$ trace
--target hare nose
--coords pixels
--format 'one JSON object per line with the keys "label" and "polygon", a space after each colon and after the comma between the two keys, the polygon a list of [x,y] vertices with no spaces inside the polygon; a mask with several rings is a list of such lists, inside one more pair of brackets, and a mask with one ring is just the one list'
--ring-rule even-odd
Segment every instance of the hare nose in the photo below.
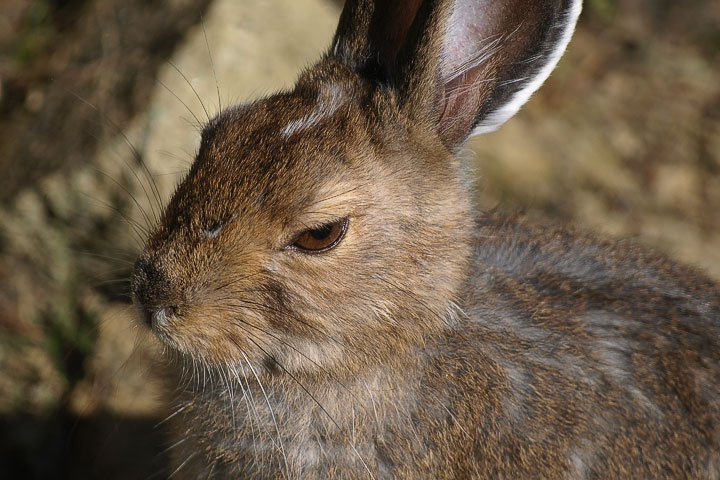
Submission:
{"label": "hare nose", "polygon": [[142,319],[147,326],[150,327],[162,325],[167,321],[169,315],[168,313],[169,309],[164,307],[150,307],[143,305],[139,305],[138,308]]}
{"label": "hare nose", "polygon": [[172,295],[171,284],[162,270],[149,258],[142,256],[135,262],[132,284],[132,291],[134,299],[144,323],[150,327],[165,323],[170,315],[176,311],[176,307],[172,306],[170,299]]}

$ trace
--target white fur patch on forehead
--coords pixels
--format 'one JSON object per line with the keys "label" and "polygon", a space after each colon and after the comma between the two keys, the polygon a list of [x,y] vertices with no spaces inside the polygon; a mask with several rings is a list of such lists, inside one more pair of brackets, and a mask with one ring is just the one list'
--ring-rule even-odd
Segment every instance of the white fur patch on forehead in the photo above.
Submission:
{"label": "white fur patch on forehead", "polygon": [[318,96],[317,103],[313,109],[301,118],[292,120],[286,125],[281,134],[284,138],[288,138],[298,133],[315,127],[324,120],[331,116],[347,103],[347,95],[344,89],[336,84],[326,84]]}
{"label": "white fur patch on forehead", "polygon": [[218,225],[211,229],[206,229],[202,230],[202,232],[203,236],[207,239],[213,239],[217,238],[223,229],[225,225]]}

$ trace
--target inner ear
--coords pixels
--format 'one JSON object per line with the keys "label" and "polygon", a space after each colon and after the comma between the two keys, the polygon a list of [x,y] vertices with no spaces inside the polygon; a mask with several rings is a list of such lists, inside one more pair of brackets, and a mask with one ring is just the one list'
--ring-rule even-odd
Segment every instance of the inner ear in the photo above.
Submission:
{"label": "inner ear", "polygon": [[438,123],[438,131],[449,146],[461,144],[468,136],[494,130],[517,112],[520,108],[548,77],[564,51],[570,39],[581,8],[581,0],[536,0],[531,2],[516,0],[455,0],[443,42],[442,64],[443,106]]}
{"label": "inner ear", "polygon": [[371,18],[368,34],[371,54],[375,53],[378,61],[385,73],[389,73],[396,60],[398,53],[406,41],[410,29],[416,16],[422,0],[410,0],[406,1],[394,0],[389,0],[382,2],[377,2]]}

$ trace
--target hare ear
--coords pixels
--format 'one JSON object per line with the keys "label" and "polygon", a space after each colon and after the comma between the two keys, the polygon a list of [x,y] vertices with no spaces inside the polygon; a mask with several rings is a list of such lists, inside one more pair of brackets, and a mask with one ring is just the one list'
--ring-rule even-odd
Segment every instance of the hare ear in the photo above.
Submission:
{"label": "hare ear", "polygon": [[333,44],[331,55],[344,62],[357,72],[378,81],[390,83],[396,90],[402,107],[414,120],[431,122],[443,141],[451,148],[457,148],[471,135],[492,131],[514,115],[547,78],[567,46],[581,9],[581,0],[347,0]]}

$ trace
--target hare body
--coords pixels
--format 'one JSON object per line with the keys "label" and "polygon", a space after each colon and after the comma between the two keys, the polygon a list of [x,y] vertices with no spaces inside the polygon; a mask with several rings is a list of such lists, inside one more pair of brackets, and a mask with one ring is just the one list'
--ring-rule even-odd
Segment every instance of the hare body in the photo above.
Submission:
{"label": "hare body", "polygon": [[247,365],[234,392],[225,379],[203,389],[189,388],[180,394],[177,439],[187,439],[176,451],[177,465],[189,457],[193,460],[184,467],[186,478],[203,478],[212,472],[220,478],[298,478],[370,478],[405,478],[548,478],[715,478],[720,470],[720,327],[717,289],[699,274],[629,243],[601,243],[589,236],[530,226],[518,220],[483,214],[479,220],[475,259],[476,273],[465,287],[457,324],[406,355],[349,377],[334,378],[265,373],[256,380]]}
{"label": "hare body", "polygon": [[205,129],[196,161],[173,197],[135,266],[133,292],[143,320],[166,345],[178,388],[173,423],[174,478],[712,478],[720,476],[720,292],[703,275],[629,243],[601,241],[587,234],[529,225],[523,220],[474,211],[471,176],[456,153],[469,134],[490,130],[513,114],[549,73],[567,44],[580,8],[579,1],[499,2],[457,0],[377,2],[347,1],[331,50],[319,63],[301,75],[294,90],[221,112]]}

